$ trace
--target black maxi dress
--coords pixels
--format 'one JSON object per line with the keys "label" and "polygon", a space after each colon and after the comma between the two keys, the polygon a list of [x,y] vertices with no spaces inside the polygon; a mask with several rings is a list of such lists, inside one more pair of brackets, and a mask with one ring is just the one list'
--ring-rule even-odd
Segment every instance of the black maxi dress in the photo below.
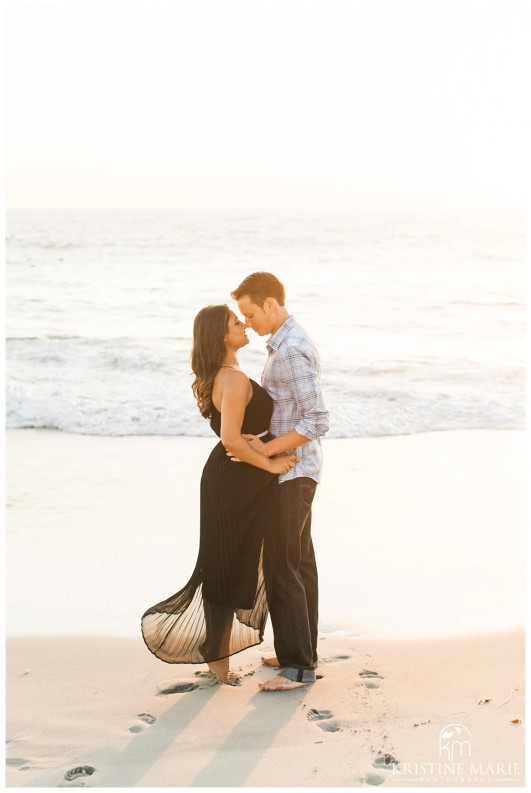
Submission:
{"label": "black maxi dress", "polygon": [[[227,657],[262,642],[268,612],[263,567],[263,538],[279,523],[279,477],[249,464],[232,462],[220,440],[211,453],[202,472],[200,491],[200,545],[196,566],[186,586],[167,599],[149,608],[142,617],[141,625],[143,637],[148,649],[160,659],[168,663],[203,663]],[[259,384],[251,380],[253,395],[246,408],[241,432],[258,435],[268,429],[273,409],[272,399]],[[221,415],[214,407],[210,425],[219,438],[221,429]],[[265,442],[273,436],[267,435],[262,438]]]}

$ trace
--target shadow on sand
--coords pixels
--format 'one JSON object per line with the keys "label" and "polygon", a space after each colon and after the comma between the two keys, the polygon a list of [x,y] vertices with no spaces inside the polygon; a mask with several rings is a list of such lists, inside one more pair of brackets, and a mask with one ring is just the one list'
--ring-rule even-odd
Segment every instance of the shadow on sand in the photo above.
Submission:
{"label": "shadow on sand", "polygon": [[[250,701],[254,709],[244,717],[234,728],[212,758],[194,779],[190,786],[197,787],[241,787],[272,743],[279,732],[291,719],[293,715],[300,707],[301,693],[306,693],[306,689],[299,688],[292,691],[276,692],[268,692],[258,691]],[[273,709],[275,716],[274,721],[270,717]]]}

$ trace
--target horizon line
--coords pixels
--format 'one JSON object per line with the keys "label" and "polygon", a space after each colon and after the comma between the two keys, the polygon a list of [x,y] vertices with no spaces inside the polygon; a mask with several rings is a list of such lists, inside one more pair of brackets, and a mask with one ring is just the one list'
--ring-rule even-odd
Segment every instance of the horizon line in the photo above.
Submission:
{"label": "horizon line", "polygon": [[401,211],[480,211],[502,211],[521,212],[525,214],[528,208],[525,203],[519,204],[471,204],[423,201],[418,203],[390,204],[342,207],[338,206],[316,207],[294,206],[290,207],[282,206],[278,207],[266,206],[255,207],[245,206],[133,206],[105,206],[101,205],[71,206],[66,205],[48,206],[39,205],[17,206],[4,206],[4,213],[26,211],[70,211],[139,212],[199,212],[270,213],[280,212],[285,213],[343,213]]}

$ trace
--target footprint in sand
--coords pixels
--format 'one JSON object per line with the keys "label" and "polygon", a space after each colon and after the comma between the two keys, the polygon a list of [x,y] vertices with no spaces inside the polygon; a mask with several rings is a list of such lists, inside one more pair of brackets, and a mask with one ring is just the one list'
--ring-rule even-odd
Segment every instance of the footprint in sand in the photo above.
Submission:
{"label": "footprint in sand", "polygon": [[373,762],[373,766],[377,768],[391,770],[401,762],[397,760],[390,754],[386,753],[377,757]]}
{"label": "footprint in sand", "polygon": [[78,779],[82,777],[91,776],[97,769],[91,766],[85,765],[81,766],[75,767],[65,772],[64,777],[66,781],[71,782]]}
{"label": "footprint in sand", "polygon": [[[148,725],[154,724],[157,720],[157,718],[151,714],[145,713],[141,713],[136,716],[143,722]],[[134,733],[139,733],[145,730],[145,727],[142,725],[134,725],[129,728],[129,732]]]}
{"label": "footprint in sand", "polygon": [[368,678],[375,678],[384,679],[382,675],[381,675],[377,672],[365,669],[363,671],[359,673],[360,678],[361,677]]}
{"label": "footprint in sand", "polygon": [[330,732],[335,732],[340,731],[344,728],[340,721],[333,718],[334,714],[328,710],[318,710],[313,708],[308,711],[307,718],[308,720],[317,722],[316,726],[325,731]]}
{"label": "footprint in sand", "polygon": [[318,661],[318,665],[336,662],[340,661],[349,660],[351,656],[347,655],[338,655],[331,657],[320,657]]}
{"label": "footprint in sand", "polygon": [[328,710],[318,710],[313,708],[308,711],[307,716],[307,720],[317,721],[331,718],[334,714]]}
{"label": "footprint in sand", "polygon": [[376,682],[379,679],[385,679],[377,672],[365,669],[359,673],[360,677],[366,680],[364,683],[365,687],[371,689],[375,689],[380,687],[380,683]]}
{"label": "footprint in sand", "polygon": [[367,783],[365,784],[373,785],[377,786],[382,784],[385,782],[385,778],[377,774],[369,773],[362,777],[361,781]]}
{"label": "footprint in sand", "polygon": [[20,770],[26,770],[31,766],[27,765],[30,762],[26,759],[20,758],[6,758],[6,765],[10,767],[14,767]]}
{"label": "footprint in sand", "polygon": [[181,683],[164,683],[157,687],[157,695],[167,695],[181,693],[187,693],[195,690],[201,687],[196,683],[185,682]]}
{"label": "footprint in sand", "polygon": [[328,732],[335,732],[342,731],[343,727],[341,722],[335,719],[331,719],[329,720],[323,720],[318,722],[317,726],[321,729]]}
{"label": "footprint in sand", "polygon": [[147,724],[151,725],[157,721],[157,718],[151,714],[147,713],[140,713],[142,714],[138,714],[138,718],[140,719]]}

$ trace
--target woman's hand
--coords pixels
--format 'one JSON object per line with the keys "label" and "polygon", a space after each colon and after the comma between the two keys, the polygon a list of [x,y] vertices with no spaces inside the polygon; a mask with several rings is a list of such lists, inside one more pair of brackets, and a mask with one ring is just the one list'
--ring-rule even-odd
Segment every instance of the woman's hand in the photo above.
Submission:
{"label": "woman's hand", "polygon": [[251,447],[265,456],[268,457],[270,456],[267,450],[267,444],[263,442],[260,438],[254,435],[250,434],[242,434],[242,437],[246,439]]}
{"label": "woman's hand", "polygon": [[[264,455],[265,457],[269,457],[266,448],[266,444],[262,442],[260,438],[254,435],[250,434],[242,434],[242,438],[246,440],[250,447]],[[231,451],[227,450],[227,455],[231,458],[233,462],[241,462],[241,460],[234,455],[233,455]]]}
{"label": "woman's hand", "polygon": [[[272,459],[269,459],[269,466],[267,470],[274,474],[281,474],[286,473],[298,463],[298,457],[294,454],[289,455],[280,455]],[[226,450],[226,454],[230,457],[232,462],[238,463],[242,461],[238,457],[234,456],[230,450]]]}
{"label": "woman's hand", "polygon": [[297,455],[285,455],[274,459],[270,459],[270,469],[271,473],[280,475],[286,473],[295,466],[298,461]]}

